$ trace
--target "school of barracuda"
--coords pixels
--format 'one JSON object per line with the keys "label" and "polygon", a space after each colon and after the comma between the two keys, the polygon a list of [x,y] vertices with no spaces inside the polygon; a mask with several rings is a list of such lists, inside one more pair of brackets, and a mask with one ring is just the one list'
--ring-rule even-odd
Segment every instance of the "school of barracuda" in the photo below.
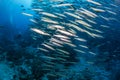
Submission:
{"label": "school of barracuda", "polygon": [[[49,77],[54,79],[52,80],[59,80],[55,78],[61,77],[66,77],[65,80],[70,80],[65,76],[65,71],[68,70],[70,65],[74,65],[78,63],[81,57],[88,55],[97,55],[97,54],[94,50],[92,51],[87,44],[91,38],[91,40],[97,39],[101,39],[105,38],[106,34],[103,34],[111,27],[109,23],[109,22],[114,21],[120,22],[115,16],[117,16],[117,12],[113,9],[119,7],[113,3],[112,2],[112,0],[107,0],[109,1],[99,0],[88,0],[84,1],[80,0],[69,0],[71,1],[63,0],[34,0],[32,7],[34,8],[30,9],[36,13],[36,15],[35,16],[31,14],[23,12],[22,14],[31,17],[30,21],[34,24],[31,25],[31,32],[33,33],[32,36],[35,42],[39,40],[40,44],[36,44],[36,48],[39,50],[40,54],[36,54],[38,57],[39,55],[42,60],[45,60],[40,65],[44,66],[40,69],[44,72],[43,75]],[[97,48],[106,44],[107,43],[99,43],[101,44],[95,46],[95,48]],[[111,3],[107,3],[110,1]],[[107,14],[109,15],[104,15]],[[73,79],[76,80],[78,79]]]}

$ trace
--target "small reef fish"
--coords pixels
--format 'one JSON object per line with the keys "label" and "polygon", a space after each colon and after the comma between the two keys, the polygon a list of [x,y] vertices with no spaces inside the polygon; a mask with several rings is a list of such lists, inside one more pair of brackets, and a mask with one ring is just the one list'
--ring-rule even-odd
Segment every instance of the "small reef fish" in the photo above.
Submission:
{"label": "small reef fish", "polygon": [[44,35],[48,35],[50,34],[46,33],[39,29],[35,28],[31,28],[31,30],[37,33]]}
{"label": "small reef fish", "polygon": [[85,52],[79,49],[74,49],[76,52],[81,53],[85,53]]}
{"label": "small reef fish", "polygon": [[36,8],[32,8],[31,10],[41,12],[39,11],[44,11],[42,9]]}
{"label": "small reef fish", "polygon": [[48,28],[53,29],[64,29],[64,27],[59,25],[48,25]]}
{"label": "small reef fish", "polygon": [[82,38],[74,38],[77,40],[82,42],[86,42],[88,41]]}
{"label": "small reef fish", "polygon": [[64,13],[77,19],[83,19],[81,17],[75,14],[68,12],[64,12]]}
{"label": "small reef fish", "polygon": [[63,34],[70,36],[74,36],[75,35],[71,33],[64,30],[62,30],[58,29],[57,31]]}
{"label": "small reef fish", "polygon": [[68,42],[69,43],[64,43],[72,47],[76,47],[76,45]]}
{"label": "small reef fish", "polygon": [[98,24],[96,22],[89,19],[86,19],[87,21],[93,24]]}
{"label": "small reef fish", "polygon": [[54,35],[54,37],[66,39],[71,39],[69,37],[62,35],[59,34],[57,35],[58,34]]}
{"label": "small reef fish", "polygon": [[58,47],[63,47],[63,45],[54,41],[50,44],[52,44]]}
{"label": "small reef fish", "polygon": [[65,0],[49,0],[52,2],[63,2]]}
{"label": "small reef fish", "polygon": [[53,60],[56,59],[54,57],[46,56],[39,56],[42,58]]}
{"label": "small reef fish", "polygon": [[88,47],[84,45],[79,45],[80,47],[88,49]]}
{"label": "small reef fish", "polygon": [[57,21],[55,21],[49,18],[43,17],[42,17],[41,21],[48,23],[55,24],[59,24],[59,22]]}
{"label": "small reef fish", "polygon": [[43,43],[42,45],[51,50],[55,50],[53,47],[47,44]]}
{"label": "small reef fish", "polygon": [[63,42],[60,42],[62,41],[55,38],[52,38],[51,37],[50,42],[55,42],[61,44],[63,44]]}
{"label": "small reef fish", "polygon": [[57,51],[62,52],[60,53],[65,54],[69,55],[70,53],[66,51],[61,49],[57,49]]}
{"label": "small reef fish", "polygon": [[49,52],[49,50],[42,48],[37,48],[37,49],[45,52]]}
{"label": "small reef fish", "polygon": [[47,12],[44,12],[40,13],[40,14],[51,17],[55,18],[59,18],[55,15]]}
{"label": "small reef fish", "polygon": [[87,0],[87,1],[96,5],[100,6],[103,5],[99,3],[92,0]]}
{"label": "small reef fish", "polygon": [[62,7],[71,6],[73,4],[67,3],[65,4],[60,4],[54,5],[51,7]]}
{"label": "small reef fish", "polygon": [[38,24],[38,22],[36,20],[32,19],[30,19],[30,21],[36,24]]}
{"label": "small reef fish", "polygon": [[30,17],[33,17],[33,15],[28,13],[22,12],[22,14]]}
{"label": "small reef fish", "polygon": [[58,13],[53,13],[61,17],[66,17],[64,14]]}
{"label": "small reef fish", "polygon": [[83,25],[83,26],[92,27],[91,25],[86,22],[82,20],[76,20],[76,22]]}
{"label": "small reef fish", "polygon": [[68,43],[72,42],[68,39],[66,39],[60,38],[60,40],[64,42]]}
{"label": "small reef fish", "polygon": [[87,16],[94,18],[98,17],[97,16],[96,14],[86,9],[82,8],[79,10],[82,10],[78,13],[82,13]]}
{"label": "small reef fish", "polygon": [[105,10],[96,8],[91,7],[90,9],[91,9],[96,12],[105,12]]}

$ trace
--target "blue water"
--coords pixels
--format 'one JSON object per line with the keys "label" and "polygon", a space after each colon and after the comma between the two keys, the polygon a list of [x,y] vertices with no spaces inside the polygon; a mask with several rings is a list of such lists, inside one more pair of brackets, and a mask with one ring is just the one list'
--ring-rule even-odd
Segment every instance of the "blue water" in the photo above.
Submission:
{"label": "blue water", "polygon": [[[7,38],[9,35],[11,39],[15,34],[23,33],[29,28],[28,25],[30,23],[29,21],[29,17],[27,17],[21,14],[23,8],[28,9],[30,8],[31,2],[31,1],[26,2],[21,0],[22,1],[8,0],[10,1],[2,0],[4,1],[0,1],[0,12],[1,10],[0,15],[0,20],[1,18],[0,23],[0,25],[4,27],[0,30],[6,35],[3,36],[8,35]],[[21,5],[24,5],[24,7],[21,7]],[[25,12],[30,12],[29,10]]]}
{"label": "blue water", "polygon": [[120,22],[120,1],[118,0],[60,0],[4,0],[0,0],[0,80],[120,80]]}

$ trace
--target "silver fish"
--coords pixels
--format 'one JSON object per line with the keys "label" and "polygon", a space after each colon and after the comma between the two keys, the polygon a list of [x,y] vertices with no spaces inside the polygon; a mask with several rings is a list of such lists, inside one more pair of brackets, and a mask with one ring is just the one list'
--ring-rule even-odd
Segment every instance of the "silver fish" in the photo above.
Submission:
{"label": "silver fish", "polygon": [[103,5],[99,3],[92,0],[87,0],[87,1],[96,5],[100,6]]}
{"label": "silver fish", "polygon": [[73,4],[67,3],[65,4],[60,4],[54,5],[51,7],[62,7],[71,6]]}
{"label": "silver fish", "polygon": [[31,28],[31,30],[37,33],[44,35],[48,35],[50,34],[46,33],[43,31],[39,29],[35,28]]}
{"label": "silver fish", "polygon": [[22,14],[30,17],[33,17],[33,15],[28,13],[22,12]]}
{"label": "silver fish", "polygon": [[55,15],[47,12],[41,12],[40,14],[51,17],[56,18],[57,18],[59,17]]}

